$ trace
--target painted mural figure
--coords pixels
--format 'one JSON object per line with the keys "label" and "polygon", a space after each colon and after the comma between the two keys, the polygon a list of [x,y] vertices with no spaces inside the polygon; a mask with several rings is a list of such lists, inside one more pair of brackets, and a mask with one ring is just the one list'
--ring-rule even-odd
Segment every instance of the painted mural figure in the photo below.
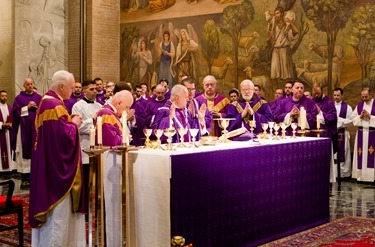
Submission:
{"label": "painted mural figure", "polygon": [[173,66],[172,68],[173,63],[173,59],[175,55],[175,48],[173,43],[170,39],[170,32],[168,31],[164,31],[163,36],[163,40],[160,44],[161,53],[160,62],[159,72],[158,77],[161,79],[167,79],[169,83],[173,83],[172,82],[174,75]]}
{"label": "painted mural figure", "polygon": [[186,29],[181,29],[179,33],[180,39],[180,40],[177,46],[176,53],[176,60],[175,64],[177,68],[179,78],[185,75],[188,75],[194,78],[196,78],[195,67],[196,69],[196,62],[194,58],[194,52],[198,51],[199,47],[198,43],[191,38]]}
{"label": "painted mural figure", "polygon": [[132,57],[135,63],[138,63],[138,73],[139,79],[138,83],[147,83],[147,85],[149,85],[151,77],[150,68],[151,63],[152,65],[152,56],[151,52],[147,47],[146,41],[145,41],[143,37],[139,40],[138,45],[138,49],[133,49],[132,53]]}
{"label": "painted mural figure", "polygon": [[280,7],[276,7],[274,14],[274,18],[269,22],[269,36],[268,41],[271,45],[273,49],[272,53],[271,64],[271,79],[280,79],[295,78],[296,74],[294,64],[292,59],[291,46],[292,41],[297,37],[298,31],[297,27],[293,23],[289,16],[284,16],[284,9]]}
{"label": "painted mural figure", "polygon": [[148,4],[148,0],[127,0],[130,2],[126,4],[129,6],[129,10],[127,11],[131,12],[138,11],[136,10],[141,9],[147,6]]}
{"label": "painted mural figure", "polygon": [[149,0],[149,3],[148,8],[150,12],[158,12],[166,9],[172,6],[176,3],[176,0]]}

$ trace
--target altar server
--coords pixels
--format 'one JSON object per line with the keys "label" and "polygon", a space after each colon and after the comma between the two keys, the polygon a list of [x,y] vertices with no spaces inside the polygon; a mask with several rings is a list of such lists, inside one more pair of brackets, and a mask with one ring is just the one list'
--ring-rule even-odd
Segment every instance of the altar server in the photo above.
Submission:
{"label": "altar server", "polygon": [[51,80],[51,88],[43,97],[36,116],[36,138],[33,148],[33,153],[31,164],[30,200],[29,221],[32,228],[32,246],[44,247],[53,246],[57,247],[74,246],[86,246],[86,237],[84,212],[86,196],[83,189],[83,177],[81,163],[81,153],[78,129],[81,123],[81,119],[78,115],[70,117],[62,101],[69,98],[75,85],[74,77],[71,73],[62,70],[55,73]]}
{"label": "altar server", "polygon": [[347,104],[347,103],[343,101],[343,94],[344,92],[342,88],[335,88],[333,93],[338,121],[337,120],[338,138],[341,140],[339,144],[340,154],[338,158],[336,153],[336,159],[339,159],[340,163],[340,174],[342,178],[346,178],[351,177],[351,164],[350,135],[347,129],[347,127],[351,126],[353,121],[350,118],[353,111],[351,106]]}
{"label": "altar server", "polygon": [[254,119],[256,126],[254,132],[258,133],[262,132],[262,128],[261,123],[267,123],[273,120],[273,116],[271,110],[268,103],[257,94],[256,94],[254,90],[255,88],[253,82],[247,79],[241,82],[240,86],[241,96],[239,100],[231,104],[228,108],[227,118],[235,118],[235,120],[230,121],[229,127],[228,129],[229,131],[244,127],[250,130],[249,121]]}
{"label": "altar server", "polygon": [[354,148],[353,165],[352,177],[359,181],[374,182],[375,175],[375,171],[374,167],[375,163],[375,154],[374,150],[375,146],[375,111],[374,98],[373,100],[371,89],[367,88],[363,88],[361,94],[362,102],[358,103],[352,114],[353,125],[358,127],[356,134],[355,144]]}

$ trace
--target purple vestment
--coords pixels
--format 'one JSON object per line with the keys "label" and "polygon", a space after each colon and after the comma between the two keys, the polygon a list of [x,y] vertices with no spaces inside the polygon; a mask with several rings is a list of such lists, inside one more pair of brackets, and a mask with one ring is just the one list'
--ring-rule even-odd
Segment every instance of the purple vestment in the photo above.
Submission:
{"label": "purple vestment", "polygon": [[143,116],[145,125],[145,127],[149,128],[151,127],[151,123],[154,117],[154,116],[160,107],[162,107],[167,103],[167,99],[164,98],[163,100],[159,101],[156,100],[156,96],[155,98],[152,98],[146,102],[148,102],[145,112],[145,115]]}
{"label": "purple vestment", "polygon": [[102,92],[97,92],[96,97],[96,101],[101,104],[103,104],[101,105],[105,104],[105,99],[104,101],[105,97],[105,90],[100,91]]}
{"label": "purple vestment", "polygon": [[[230,105],[230,101],[224,95],[218,94],[212,99],[209,99],[203,94],[199,96],[195,99],[201,104],[206,104],[209,111],[215,111],[221,113],[221,115],[224,119],[226,117],[228,105]],[[219,136],[220,136],[220,132],[221,134],[220,128],[217,123],[214,122],[211,130],[210,135]]]}
{"label": "purple vestment", "polygon": [[[176,130],[181,127],[190,129],[193,119],[191,113],[185,108],[175,108],[175,116],[172,120],[172,124],[169,116],[170,112],[170,108],[172,104],[172,102],[168,101],[164,106],[159,108],[157,111],[155,115],[154,121],[152,123],[151,128],[155,130],[156,129],[160,129],[175,128]],[[175,134],[172,138],[172,142],[177,142],[178,140],[178,134]],[[162,142],[164,142],[168,139],[163,135],[161,139]],[[185,135],[186,138],[189,135]]]}
{"label": "purple vestment", "polygon": [[34,228],[42,226],[47,220],[49,213],[67,196],[72,196],[72,207],[75,212],[80,212],[84,213],[86,204],[86,196],[83,187],[83,175],[81,163],[81,152],[78,129],[76,125],[72,122],[63,102],[54,91],[49,90],[46,94],[40,104],[36,118],[36,137],[31,164],[30,200],[29,217],[30,226]]}
{"label": "purple vestment", "polygon": [[[306,111],[306,116],[310,129],[315,129],[316,127],[316,117],[318,113],[318,110],[314,101],[313,100],[308,98],[304,95],[298,100],[294,102],[293,97],[284,98],[284,99],[279,101],[279,104],[278,104],[274,113],[274,118],[277,123],[283,122],[287,114],[291,112],[291,111],[294,105],[295,106],[300,110],[303,106]],[[291,128],[290,126],[286,129],[289,135],[290,133],[291,135]],[[297,122],[297,119],[292,120]]]}
{"label": "purple vestment", "polygon": [[[324,121],[325,123],[320,125],[320,129],[326,130],[323,132],[321,136],[324,137],[328,137],[332,140],[334,153],[335,152],[336,152],[338,148],[338,144],[337,140],[338,136],[337,129],[337,115],[336,108],[334,102],[328,97],[324,95],[323,96],[322,98],[318,100],[314,98],[313,100],[318,106],[322,112],[323,113]],[[310,126],[311,129],[316,129],[316,126]]]}
{"label": "purple vestment", "polygon": [[68,100],[64,100],[64,103],[69,114],[73,113],[72,112],[72,109],[73,105],[84,97],[84,93],[81,92],[79,95],[77,95],[73,93],[72,94]]}
{"label": "purple vestment", "polygon": [[246,101],[243,100],[243,99],[233,102],[228,108],[227,118],[235,118],[235,120],[230,121],[229,128],[228,126],[228,131],[236,130],[243,126],[247,128],[245,129],[251,130],[249,125],[248,120],[256,120],[256,125],[254,133],[258,133],[262,132],[262,123],[267,123],[272,121],[273,117],[272,112],[267,102],[259,97],[258,95],[254,94],[252,99],[250,102],[250,106],[254,111],[254,116],[246,116],[244,120],[242,117],[242,113],[246,105]]}
{"label": "purple vestment", "polygon": [[32,151],[33,137],[35,133],[35,120],[37,108],[32,108],[28,109],[28,116],[21,116],[21,112],[23,107],[27,106],[30,101],[34,101],[38,106],[42,96],[37,93],[33,92],[32,94],[28,94],[22,90],[20,93],[14,100],[12,112],[12,126],[10,138],[11,140],[11,148],[14,152],[16,148],[17,140],[18,128],[20,127],[21,131],[22,153],[22,158],[26,159],[30,159]]}
{"label": "purple vestment", "polygon": [[[190,102],[193,104],[194,108],[193,107],[193,112],[191,112],[192,116],[191,128],[194,128],[201,129],[201,125],[199,121],[198,114],[199,108],[203,105],[195,99],[191,99],[193,100],[187,102],[187,107],[189,106]],[[205,112],[204,119],[206,127],[207,132],[210,133],[212,127],[213,121],[212,115],[208,108],[207,108]],[[197,140],[199,140],[202,134],[201,131],[199,131],[197,136]]]}
{"label": "purple vestment", "polygon": [[142,129],[146,128],[145,122],[146,116],[146,108],[149,102],[150,101],[148,101],[142,97],[141,97],[137,99],[136,99],[133,104],[131,108],[135,110],[135,122],[136,122],[135,126],[131,126],[130,130],[132,135],[133,143],[136,146],[140,146],[144,144],[144,140],[145,136]]}
{"label": "purple vestment", "polygon": [[[122,125],[120,119],[115,112],[115,111],[112,105],[108,104],[107,104],[102,107],[102,109],[98,111],[97,116],[98,117],[102,117],[102,137],[103,145],[113,147],[122,145]],[[97,132],[96,135],[97,137]]]}

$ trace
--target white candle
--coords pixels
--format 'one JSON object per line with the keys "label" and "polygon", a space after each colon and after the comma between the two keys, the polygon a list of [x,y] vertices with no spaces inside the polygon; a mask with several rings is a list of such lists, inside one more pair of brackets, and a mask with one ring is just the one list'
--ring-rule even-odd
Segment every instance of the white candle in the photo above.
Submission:
{"label": "white candle", "polygon": [[95,128],[93,124],[90,129],[90,146],[93,147],[95,146]]}
{"label": "white candle", "polygon": [[122,116],[122,143],[128,145],[129,145],[129,141],[127,131],[127,112],[125,111],[123,111]]}
{"label": "white candle", "polygon": [[97,132],[98,138],[97,136],[98,145],[102,145],[102,117],[97,117]]}
{"label": "white candle", "polygon": [[303,106],[302,108],[301,106],[300,113],[301,123],[300,121],[301,126],[300,126],[302,130],[306,129],[306,120],[307,122],[306,115],[306,111]]}
{"label": "white candle", "polygon": [[318,114],[316,118],[317,120],[317,129],[320,129],[320,117]]}

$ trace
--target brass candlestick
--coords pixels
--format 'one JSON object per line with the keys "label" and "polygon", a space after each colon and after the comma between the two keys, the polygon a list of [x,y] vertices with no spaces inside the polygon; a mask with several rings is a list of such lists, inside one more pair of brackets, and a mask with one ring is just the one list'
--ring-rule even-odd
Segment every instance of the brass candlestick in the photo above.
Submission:
{"label": "brass candlestick", "polygon": [[307,134],[311,132],[310,131],[306,129],[302,129],[297,132],[297,133],[301,135],[302,137],[306,137]]}
{"label": "brass candlestick", "polygon": [[128,217],[127,212],[127,206],[129,203],[129,197],[127,192],[126,194],[126,188],[128,169],[127,157],[128,151],[130,151],[136,149],[135,147],[131,145],[126,145],[125,143],[121,146],[117,146],[113,149],[121,153],[122,173],[122,193],[120,203],[121,212],[120,219],[122,219],[122,227],[121,231],[123,234],[123,243],[126,243],[126,229],[127,231],[126,225],[126,221]]}
{"label": "brass candlestick", "polygon": [[[89,206],[88,210],[89,226],[89,234],[88,239],[89,243],[88,246],[91,247],[93,246],[93,222],[95,225],[95,246],[99,246],[99,235],[100,233],[101,246],[104,246],[104,216],[103,212],[104,208],[103,197],[103,185],[102,176],[103,170],[101,158],[97,160],[97,157],[102,155],[105,151],[109,149],[108,147],[104,147],[101,145],[96,147],[91,145],[90,148],[85,149],[81,150],[89,156],[89,189],[88,198]],[[93,190],[95,191],[94,204],[92,198]],[[93,214],[95,215],[93,218]]]}
{"label": "brass candlestick", "polygon": [[322,129],[315,129],[317,130],[312,130],[315,134],[316,132],[317,137],[320,138],[322,133],[326,131]]}

